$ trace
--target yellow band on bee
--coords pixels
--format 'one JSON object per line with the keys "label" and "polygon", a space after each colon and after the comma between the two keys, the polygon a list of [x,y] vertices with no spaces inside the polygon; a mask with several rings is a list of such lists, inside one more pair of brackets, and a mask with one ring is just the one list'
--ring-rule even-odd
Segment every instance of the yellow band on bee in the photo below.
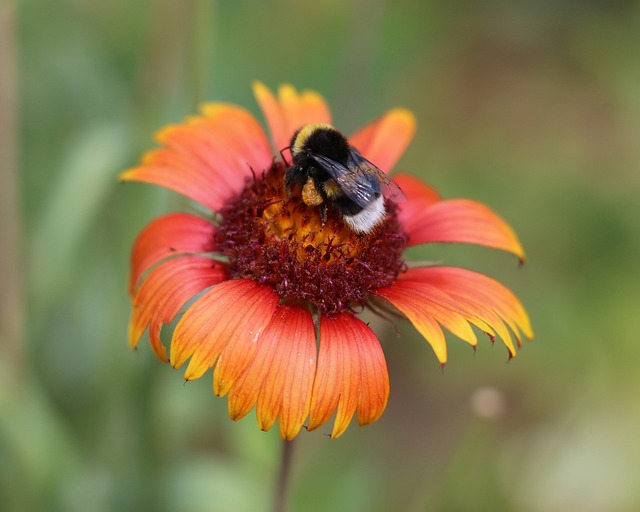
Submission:
{"label": "yellow band on bee", "polygon": [[320,129],[324,129],[335,130],[331,125],[323,123],[312,123],[304,126],[300,129],[296,136],[291,148],[292,154],[296,154],[300,152],[304,146],[311,135],[311,134]]}
{"label": "yellow band on bee", "polygon": [[324,182],[322,186],[323,190],[328,198],[331,199],[345,195],[340,187],[335,181],[331,179]]}

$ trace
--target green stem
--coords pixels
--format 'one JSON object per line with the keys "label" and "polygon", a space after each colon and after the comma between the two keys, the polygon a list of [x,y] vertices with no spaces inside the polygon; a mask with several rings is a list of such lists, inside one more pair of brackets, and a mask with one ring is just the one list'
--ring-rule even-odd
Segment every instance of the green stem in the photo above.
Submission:
{"label": "green stem", "polygon": [[0,4],[0,248],[0,328],[0,352],[7,369],[13,372],[10,379],[19,389],[23,370],[24,356],[23,338],[24,334],[24,293],[22,253],[22,222],[18,160],[17,99],[16,52],[16,9],[13,0]]}
{"label": "green stem", "polygon": [[288,486],[291,472],[290,473],[293,445],[294,441],[283,441],[283,448],[281,458],[281,464],[277,484],[273,512],[285,512],[286,510]]}
{"label": "green stem", "polygon": [[197,106],[203,101],[205,92],[208,85],[208,71],[211,66],[212,21],[214,8],[213,4],[213,0],[196,0],[193,10],[191,28],[193,36],[192,35],[189,63],[189,92],[192,109],[197,109]]}

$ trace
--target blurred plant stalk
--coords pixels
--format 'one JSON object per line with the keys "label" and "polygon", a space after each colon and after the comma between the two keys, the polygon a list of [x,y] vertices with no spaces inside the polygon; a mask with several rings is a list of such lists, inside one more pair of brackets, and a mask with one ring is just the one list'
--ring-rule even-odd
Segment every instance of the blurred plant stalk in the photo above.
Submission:
{"label": "blurred plant stalk", "polygon": [[213,32],[214,0],[197,0],[191,8],[191,39],[189,43],[187,64],[188,70],[188,93],[191,103],[192,110],[195,112],[204,100],[208,89],[209,81],[209,70],[212,66],[213,54],[212,48]]}
{"label": "blurred plant stalk", "polygon": [[17,150],[18,141],[17,126],[16,49],[16,15],[15,2],[11,0],[3,0],[0,5],[0,206],[0,357],[6,364],[3,371],[11,372],[9,380],[17,387],[23,370],[24,302],[22,251],[22,223]]}

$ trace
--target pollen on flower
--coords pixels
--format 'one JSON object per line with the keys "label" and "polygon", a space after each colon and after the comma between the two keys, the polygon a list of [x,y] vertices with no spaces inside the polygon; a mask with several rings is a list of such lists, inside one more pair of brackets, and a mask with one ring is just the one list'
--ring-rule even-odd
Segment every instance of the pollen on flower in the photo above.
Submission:
{"label": "pollen on flower", "polygon": [[370,234],[357,234],[346,225],[340,216],[329,210],[324,224],[317,207],[308,206],[299,196],[288,197],[284,189],[284,165],[275,162],[271,168],[259,176],[255,175],[247,179],[246,186],[240,194],[229,199],[221,210],[222,220],[216,232],[216,241],[221,252],[229,258],[230,275],[234,278],[250,278],[262,284],[271,286],[283,301],[305,301],[315,305],[325,314],[332,315],[364,306],[371,291],[391,285],[406,266],[401,256],[408,239],[401,229],[394,205],[389,205],[387,218]]}

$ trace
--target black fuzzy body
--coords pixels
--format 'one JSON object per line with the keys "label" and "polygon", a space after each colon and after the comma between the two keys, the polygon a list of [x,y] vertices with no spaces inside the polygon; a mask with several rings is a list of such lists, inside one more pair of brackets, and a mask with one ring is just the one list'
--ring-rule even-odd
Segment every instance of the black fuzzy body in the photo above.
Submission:
{"label": "black fuzzy body", "polygon": [[[320,166],[311,155],[321,155],[347,168],[353,160],[354,154],[359,155],[350,145],[346,137],[336,129],[322,126],[312,130],[307,134],[303,133],[304,128],[298,131],[293,135],[290,145],[293,163],[287,170],[285,176],[285,185],[288,192],[297,187],[302,188],[307,182],[310,177],[313,181],[314,186],[323,199],[325,204],[337,211],[341,215],[353,216],[361,212],[363,208],[347,197],[335,183],[328,171]],[[330,182],[333,186],[327,187]],[[300,140],[301,135],[305,140]]]}

